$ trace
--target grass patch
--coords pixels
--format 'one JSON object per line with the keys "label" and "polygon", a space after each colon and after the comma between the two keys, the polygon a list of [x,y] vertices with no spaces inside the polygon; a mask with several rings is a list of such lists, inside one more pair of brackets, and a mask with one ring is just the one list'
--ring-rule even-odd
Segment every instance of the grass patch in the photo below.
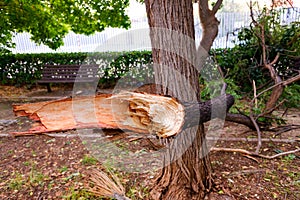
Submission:
{"label": "grass patch", "polygon": [[34,186],[38,186],[38,185],[42,186],[46,183],[44,182],[49,178],[47,177],[42,173],[38,171],[34,168],[33,167],[29,174],[29,179],[28,179],[30,184]]}
{"label": "grass patch", "polygon": [[15,190],[20,190],[22,187],[24,183],[24,179],[22,175],[21,174],[17,172],[17,174],[16,172],[14,178],[10,179],[8,183],[8,189]]}
{"label": "grass patch", "polygon": [[81,161],[82,164],[85,165],[93,165],[97,164],[98,160],[97,159],[93,157],[88,155],[84,155],[83,159]]}
{"label": "grass patch", "polygon": [[146,198],[149,196],[149,189],[146,187],[134,187],[130,188],[126,194],[126,196],[133,200],[145,199]]}
{"label": "grass patch", "polygon": [[100,198],[95,196],[91,193],[85,189],[76,189],[73,187],[71,187],[69,191],[62,197],[65,200],[87,200],[85,199],[94,200],[98,200],[102,198]]}
{"label": "grass patch", "polygon": [[66,166],[64,166],[60,168],[59,171],[61,173],[66,173],[64,172],[68,171],[68,167]]}

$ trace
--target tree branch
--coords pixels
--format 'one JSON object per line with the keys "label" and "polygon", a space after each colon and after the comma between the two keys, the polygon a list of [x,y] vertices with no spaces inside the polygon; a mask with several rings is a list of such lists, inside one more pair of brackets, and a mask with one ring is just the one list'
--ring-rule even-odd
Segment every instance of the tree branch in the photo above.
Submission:
{"label": "tree branch", "polygon": [[207,17],[210,10],[209,9],[208,2],[209,1],[201,0],[198,2],[199,6],[199,11],[200,19],[201,21],[206,19],[206,17]]}
{"label": "tree branch", "polygon": [[300,72],[298,75],[286,80],[282,82],[283,86],[286,86],[290,84],[299,80],[300,80]]}
{"label": "tree branch", "polygon": [[280,85],[286,86],[290,84],[299,80],[300,80],[300,72],[298,75],[284,81],[277,83],[270,87],[266,89],[259,93],[256,97],[257,98],[266,92]]}
{"label": "tree branch", "polygon": [[271,66],[275,64],[278,60],[280,56],[280,53],[277,53],[275,58],[274,59],[269,65],[271,65]]}
{"label": "tree branch", "polygon": [[255,20],[253,10],[253,4],[252,0],[251,0],[249,5],[250,11],[250,15],[251,19],[255,26],[257,26],[258,22]]}
{"label": "tree branch", "polygon": [[258,115],[255,119],[256,120],[261,117],[267,115],[271,113],[279,107],[285,102],[287,101],[285,100],[282,101],[275,106],[271,109],[270,110],[266,110],[266,111]]}
{"label": "tree branch", "polygon": [[187,128],[192,127],[211,120],[211,119],[218,118],[225,118],[227,112],[231,107],[234,103],[234,98],[232,95],[226,94],[205,102],[189,103],[183,103],[185,112],[186,113],[184,122],[185,120],[184,128]]}
{"label": "tree branch", "polygon": [[210,149],[212,150],[210,151],[215,151],[232,152],[236,152],[244,154],[251,156],[259,157],[261,158],[268,159],[272,159],[282,156],[290,154],[296,153],[300,151],[300,148],[290,151],[284,152],[270,156],[259,154],[255,152],[251,152],[243,149],[239,149],[225,148],[220,148],[214,147]]}
{"label": "tree branch", "polygon": [[223,0],[218,0],[214,6],[212,10],[212,13],[215,15],[220,8],[221,4],[222,6]]}
{"label": "tree branch", "polygon": [[261,133],[260,128],[257,123],[253,116],[253,114],[251,110],[250,117],[250,118],[255,127],[257,134],[257,140],[258,140],[256,149],[255,153],[259,153],[259,151],[262,145],[261,137]]}
{"label": "tree branch", "polygon": [[254,125],[249,117],[250,116],[243,115],[243,114],[227,113],[226,117],[226,121],[232,122],[240,124],[242,124],[248,127],[252,130],[255,130],[255,126]]}
{"label": "tree branch", "polygon": [[[202,0],[198,2],[199,8],[199,10],[200,20],[203,31],[202,38],[200,44],[200,46],[204,48],[206,50],[205,51],[209,52],[214,40],[216,37],[218,33],[218,28],[219,22],[216,17],[214,12],[213,11],[209,9],[208,2],[207,0]],[[218,5],[215,5],[215,12],[217,11]],[[223,1],[218,0],[219,3],[217,4],[219,4]]]}

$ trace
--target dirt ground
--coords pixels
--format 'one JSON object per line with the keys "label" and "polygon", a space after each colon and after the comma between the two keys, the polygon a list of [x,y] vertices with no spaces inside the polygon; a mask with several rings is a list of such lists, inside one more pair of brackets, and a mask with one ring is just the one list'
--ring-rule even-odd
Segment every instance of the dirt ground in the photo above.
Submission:
{"label": "dirt ground", "polygon": [[[95,168],[100,170],[109,168],[116,173],[126,190],[126,195],[132,199],[147,199],[149,188],[155,177],[155,172],[142,173],[123,171],[107,165],[96,159],[93,153],[89,151],[88,144],[78,136],[76,130],[50,135],[46,135],[19,137],[14,138],[9,135],[9,132],[27,130],[33,122],[26,118],[16,118],[12,111],[12,104],[17,103],[42,101],[71,95],[71,88],[67,86],[58,88],[54,87],[54,92],[49,94],[44,87],[36,87],[32,89],[0,86],[0,199],[101,199],[88,191],[90,169]],[[282,199],[293,200],[300,199],[300,153],[291,154],[270,160],[266,159],[249,157],[239,153],[212,151],[210,155],[213,170],[214,184],[211,195],[206,199]],[[226,122],[221,135],[215,147],[242,148],[251,151],[255,151],[256,143],[256,133],[241,125]],[[275,137],[276,132],[263,132],[264,141],[260,153],[266,155],[273,155],[280,152],[292,150],[300,147],[300,129],[296,129],[279,134]],[[112,133],[103,133],[112,135],[112,140],[125,151],[141,150],[146,151],[153,151],[153,144],[144,138],[133,139],[119,130]],[[300,125],[300,110],[290,110],[285,114],[288,124]],[[95,135],[102,131],[92,130]]]}

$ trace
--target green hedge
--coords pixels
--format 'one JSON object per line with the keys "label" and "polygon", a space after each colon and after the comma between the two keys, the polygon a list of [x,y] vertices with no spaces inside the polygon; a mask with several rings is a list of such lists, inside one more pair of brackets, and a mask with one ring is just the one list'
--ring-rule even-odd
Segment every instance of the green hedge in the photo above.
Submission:
{"label": "green hedge", "polygon": [[0,64],[0,73],[1,71],[0,83],[8,85],[20,85],[31,84],[37,81],[41,76],[41,70],[45,64],[99,64],[99,73],[101,76],[100,82],[106,82],[113,81],[118,79],[131,69],[136,68],[140,68],[152,62],[151,52],[147,51],[133,51],[131,52],[114,52],[92,53],[52,53],[30,54],[7,54],[1,55]]}

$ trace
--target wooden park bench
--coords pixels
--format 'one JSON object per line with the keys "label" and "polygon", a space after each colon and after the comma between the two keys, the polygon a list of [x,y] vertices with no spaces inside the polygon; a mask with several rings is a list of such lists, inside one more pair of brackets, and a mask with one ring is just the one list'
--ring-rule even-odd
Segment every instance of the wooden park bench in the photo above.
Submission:
{"label": "wooden park bench", "polygon": [[95,64],[86,65],[78,65],[72,64],[74,65],[44,65],[43,69],[42,70],[41,79],[36,82],[42,84],[47,84],[47,91],[49,92],[53,91],[51,89],[50,83],[73,83],[75,82],[90,83],[98,80],[99,77],[98,72],[99,66]]}

